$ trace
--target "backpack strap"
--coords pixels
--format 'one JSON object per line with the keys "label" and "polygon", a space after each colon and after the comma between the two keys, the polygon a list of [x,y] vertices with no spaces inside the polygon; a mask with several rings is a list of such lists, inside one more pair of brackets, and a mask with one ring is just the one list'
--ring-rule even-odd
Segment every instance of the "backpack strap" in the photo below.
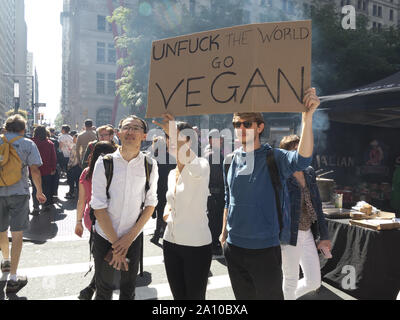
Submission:
{"label": "backpack strap", "polygon": [[[150,188],[150,184],[149,183],[153,165],[151,157],[145,154],[144,155],[144,162],[146,178],[145,191],[145,197]],[[139,262],[139,274],[142,278],[144,274],[143,269],[143,264],[144,248],[143,237],[143,233],[142,231],[138,238],[140,237],[141,239],[141,244]],[[139,220],[144,209],[144,200],[141,207],[141,212],[138,218],[138,220]]]}
{"label": "backpack strap", "polygon": [[[103,157],[103,162],[105,170],[105,174],[107,182],[106,189],[107,198],[110,199],[109,190],[112,181],[113,173],[113,159],[111,154],[108,154]],[[94,232],[96,217],[95,219],[94,211],[91,207],[90,209],[90,217],[92,224],[92,226],[90,231],[89,248],[90,252],[89,259],[89,263],[91,262],[92,252],[93,254],[94,236]],[[88,271],[84,276],[85,278],[91,271],[93,266],[91,264]]]}
{"label": "backpack strap", "polygon": [[104,155],[103,162],[105,170],[105,173],[107,181],[106,190],[107,198],[110,199],[109,190],[112,181],[113,173],[113,159],[111,154],[109,154],[105,156]]}
{"label": "backpack strap", "polygon": [[23,138],[22,136],[18,136],[14,138],[9,141],[7,139],[5,135],[1,135],[1,139],[2,138],[4,143],[7,143],[11,145],[13,143]]}
{"label": "backpack strap", "polygon": [[283,219],[282,208],[280,198],[280,191],[282,188],[282,184],[279,176],[279,172],[277,164],[274,155],[274,149],[271,149],[267,151],[267,164],[272,183],[274,189],[276,205],[278,213],[278,217],[280,232],[282,232],[283,226]]}
{"label": "backpack strap", "polygon": [[152,170],[153,165],[152,163],[152,159],[147,155],[145,155],[145,167],[146,179],[145,192],[147,193],[150,188],[149,181],[150,181],[150,177]]}

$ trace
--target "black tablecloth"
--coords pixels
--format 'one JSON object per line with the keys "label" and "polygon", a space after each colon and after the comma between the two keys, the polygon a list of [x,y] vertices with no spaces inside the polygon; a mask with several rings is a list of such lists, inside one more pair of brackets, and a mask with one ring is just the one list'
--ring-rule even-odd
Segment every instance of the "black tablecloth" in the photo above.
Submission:
{"label": "black tablecloth", "polygon": [[[349,219],[344,219],[336,220],[326,219],[328,224],[328,228],[332,245],[332,252],[333,258],[328,260],[321,258],[321,272],[323,281],[341,290],[358,299],[396,299],[397,295],[400,290],[400,229],[394,230],[376,231],[361,227],[349,225]],[[353,266],[356,274],[355,289],[344,289],[342,285],[342,280],[347,285],[352,282],[348,282],[349,272],[351,268],[344,266]]]}

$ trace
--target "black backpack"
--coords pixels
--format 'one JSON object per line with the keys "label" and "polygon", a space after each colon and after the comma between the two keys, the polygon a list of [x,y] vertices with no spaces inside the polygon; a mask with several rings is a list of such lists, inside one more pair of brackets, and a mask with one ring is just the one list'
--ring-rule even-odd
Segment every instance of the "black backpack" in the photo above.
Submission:
{"label": "black backpack", "polygon": [[[112,181],[113,175],[113,168],[114,168],[112,155],[108,154],[103,157],[103,162],[105,170],[105,174],[107,181],[106,190],[107,198],[110,199],[109,190]],[[146,195],[150,187],[149,182],[153,164],[152,165],[152,160],[149,156],[145,154],[144,160],[146,176],[145,193]],[[90,208],[90,219],[92,223],[89,242],[90,244],[90,253],[92,254],[94,238],[94,230],[96,218],[94,213],[94,209]],[[140,253],[140,276],[143,277],[143,240],[142,245]],[[141,212],[144,208],[144,201],[141,206]],[[141,215],[139,215],[138,220],[140,219]],[[90,268],[89,272],[92,270]]]}
{"label": "black backpack", "polygon": [[[278,217],[280,232],[281,234],[283,227],[283,217],[281,204],[280,199],[280,192],[282,188],[281,180],[280,180],[278,167],[275,159],[273,149],[269,149],[267,152],[267,156],[266,159],[269,172],[274,190],[275,196],[276,205],[278,213]],[[224,168],[225,174],[226,180],[227,178],[229,169],[230,169],[232,162],[234,158],[234,153],[227,155],[225,162]]]}

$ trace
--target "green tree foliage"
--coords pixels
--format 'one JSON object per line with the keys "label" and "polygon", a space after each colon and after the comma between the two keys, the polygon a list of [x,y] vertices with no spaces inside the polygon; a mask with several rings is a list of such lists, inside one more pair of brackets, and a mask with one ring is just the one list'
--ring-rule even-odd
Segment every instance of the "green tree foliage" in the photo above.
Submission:
{"label": "green tree foliage", "polygon": [[398,29],[383,28],[379,31],[368,29],[368,19],[362,15],[357,15],[357,25],[355,30],[344,30],[341,24],[343,15],[335,8],[333,4],[315,1],[311,16],[313,25],[312,70],[313,83],[319,88],[319,92],[323,95],[334,94],[341,91],[347,90],[379,80],[400,70],[400,33]]}
{"label": "green tree foliage", "polygon": [[18,114],[25,118],[27,121],[28,117],[28,112],[26,110],[18,109],[18,110],[17,114],[14,109],[12,109],[6,112],[6,116],[8,117]]}
{"label": "green tree foliage", "polygon": [[55,119],[54,124],[55,128],[57,131],[61,131],[61,128],[64,123],[64,121],[62,113],[58,113]]}
{"label": "green tree foliage", "polygon": [[368,21],[363,15],[357,15],[357,30],[346,30],[342,28],[341,22],[343,17],[342,13],[335,8],[331,1],[314,1],[310,16],[303,12],[303,7],[295,6],[289,13],[281,8],[272,7],[267,5],[268,1],[261,5],[249,9],[256,13],[250,22],[247,11],[250,7],[245,7],[246,0],[219,0],[211,1],[211,7],[196,7],[196,14],[192,14],[188,7],[184,7],[181,13],[180,4],[172,0],[154,0],[152,1],[141,1],[137,9],[118,8],[109,19],[110,22],[114,21],[126,32],[117,39],[117,48],[126,54],[118,61],[123,67],[123,77],[117,81],[118,92],[124,105],[131,107],[130,111],[144,115],[147,102],[147,91],[152,41],[185,34],[249,23],[296,20],[311,18],[313,23],[312,74],[312,85],[317,87],[319,95],[332,94],[372,82],[394,73],[400,69],[400,33],[398,29],[383,29],[378,32],[367,28]]}

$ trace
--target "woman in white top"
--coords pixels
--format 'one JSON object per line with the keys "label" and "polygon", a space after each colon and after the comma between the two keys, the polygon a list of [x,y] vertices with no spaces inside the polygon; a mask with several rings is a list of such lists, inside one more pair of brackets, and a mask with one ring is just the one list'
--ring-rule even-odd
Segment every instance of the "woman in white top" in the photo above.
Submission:
{"label": "woman in white top", "polygon": [[170,155],[176,158],[177,166],[175,170],[171,170],[168,179],[167,204],[164,211],[164,219],[167,223],[163,241],[164,260],[168,279],[173,296],[175,300],[205,300],[208,275],[210,269],[212,257],[212,239],[207,216],[207,201],[209,193],[209,180],[210,168],[207,160],[196,156],[195,152],[191,148],[192,141],[197,141],[193,138],[194,130],[187,123],[181,122],[176,123],[171,115],[165,114],[163,123],[153,122],[164,130]]}

